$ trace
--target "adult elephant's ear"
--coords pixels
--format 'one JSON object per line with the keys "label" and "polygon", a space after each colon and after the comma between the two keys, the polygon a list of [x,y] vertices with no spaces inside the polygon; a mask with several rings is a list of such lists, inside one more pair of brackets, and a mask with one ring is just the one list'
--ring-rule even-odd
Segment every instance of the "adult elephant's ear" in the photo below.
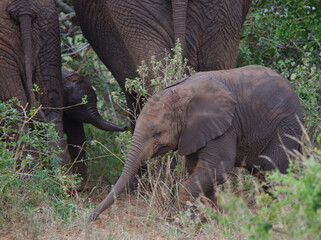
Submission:
{"label": "adult elephant's ear", "polygon": [[234,114],[236,103],[230,92],[226,89],[224,85],[211,78],[204,78],[188,83],[188,87],[192,87],[194,93],[187,104],[186,104],[184,120],[185,124],[182,128],[178,146],[178,151],[180,155],[188,155],[205,146],[211,140],[223,134],[231,126]]}

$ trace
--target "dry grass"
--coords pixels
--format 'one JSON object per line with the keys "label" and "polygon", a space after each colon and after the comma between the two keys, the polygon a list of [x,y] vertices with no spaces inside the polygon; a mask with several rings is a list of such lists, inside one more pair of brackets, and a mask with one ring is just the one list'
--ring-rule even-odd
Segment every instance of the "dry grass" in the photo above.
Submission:
{"label": "dry grass", "polygon": [[[160,160],[158,164],[150,163],[148,169],[149,177],[141,178],[135,193],[123,193],[112,207],[103,212],[97,222],[90,222],[89,217],[92,210],[82,201],[86,198],[89,203],[94,196],[95,205],[106,195],[106,191],[100,191],[82,193],[74,199],[79,202],[76,215],[67,223],[53,217],[52,210],[44,206],[40,212],[35,213],[31,212],[23,214],[23,219],[17,219],[14,224],[5,225],[0,232],[2,239],[226,239],[227,234],[232,239],[241,239],[245,237],[239,229],[231,230],[223,210],[208,209],[196,199],[192,208],[197,210],[184,210],[178,203],[178,198],[177,194],[181,183],[186,176],[183,165],[181,165],[174,170],[169,165],[174,158],[168,156],[166,161]],[[259,189],[256,180],[237,171],[231,179],[220,188],[225,192],[234,193],[242,196],[251,205],[254,196]],[[222,220],[227,222],[222,224]]]}

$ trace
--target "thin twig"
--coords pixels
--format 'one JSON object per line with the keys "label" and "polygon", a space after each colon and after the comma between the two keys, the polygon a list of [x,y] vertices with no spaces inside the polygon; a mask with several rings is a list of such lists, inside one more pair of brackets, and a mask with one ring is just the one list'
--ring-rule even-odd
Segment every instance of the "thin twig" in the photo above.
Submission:
{"label": "thin twig", "polygon": [[110,102],[114,118],[116,124],[118,125],[119,123],[116,113],[113,102],[111,94],[109,87],[110,81],[112,79],[111,75],[108,79],[107,77],[106,84],[106,85],[108,96],[109,102]]}
{"label": "thin twig", "polygon": [[281,44],[270,39],[263,37],[261,37],[261,39],[266,41],[274,43],[277,47],[284,48],[285,48],[284,44]]}
{"label": "thin twig", "polygon": [[85,44],[84,47],[79,48],[79,49],[74,52],[63,54],[62,53],[62,57],[67,56],[75,55],[79,53],[85,49],[91,46],[89,45],[91,44]]}

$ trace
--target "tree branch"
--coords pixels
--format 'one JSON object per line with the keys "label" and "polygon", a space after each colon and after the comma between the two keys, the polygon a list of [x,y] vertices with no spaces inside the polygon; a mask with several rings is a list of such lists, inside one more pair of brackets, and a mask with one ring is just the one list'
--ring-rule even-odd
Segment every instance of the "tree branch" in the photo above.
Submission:
{"label": "tree branch", "polygon": [[61,8],[62,11],[67,14],[70,13],[74,12],[73,8],[67,4],[62,1],[64,0],[55,0],[58,7]]}

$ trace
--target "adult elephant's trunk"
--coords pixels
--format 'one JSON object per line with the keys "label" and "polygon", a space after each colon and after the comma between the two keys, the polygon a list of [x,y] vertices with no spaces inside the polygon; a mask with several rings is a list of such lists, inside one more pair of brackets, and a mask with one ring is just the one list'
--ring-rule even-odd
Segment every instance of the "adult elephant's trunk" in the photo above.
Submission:
{"label": "adult elephant's trunk", "polygon": [[92,221],[96,220],[100,213],[113,204],[115,198],[122,193],[132,180],[135,176],[139,168],[143,162],[147,159],[144,152],[142,141],[143,137],[138,137],[135,133],[132,143],[124,168],[120,177],[116,183],[113,189],[101,203],[95,208],[94,212],[91,217]]}
{"label": "adult elephant's trunk", "polygon": [[179,38],[181,43],[181,46],[183,51],[183,55],[185,54],[186,42],[186,16],[187,10],[188,0],[172,0],[173,18],[174,33],[175,41]]}
{"label": "adult elephant's trunk", "polygon": [[89,123],[90,123],[96,127],[103,130],[108,131],[125,131],[126,129],[126,127],[121,127],[107,121],[102,118],[104,117],[101,116],[96,108],[95,107],[92,111],[92,114],[90,114],[90,117],[84,122]]}

